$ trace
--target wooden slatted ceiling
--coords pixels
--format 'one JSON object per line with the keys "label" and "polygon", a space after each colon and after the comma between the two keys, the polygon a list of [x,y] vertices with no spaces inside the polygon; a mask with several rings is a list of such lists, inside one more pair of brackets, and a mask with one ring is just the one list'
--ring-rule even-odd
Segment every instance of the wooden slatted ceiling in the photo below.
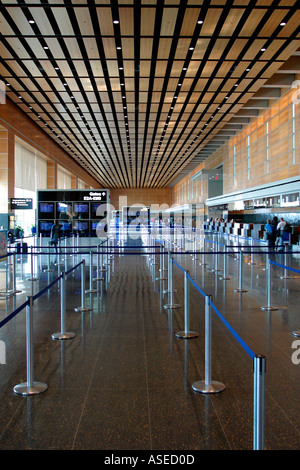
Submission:
{"label": "wooden slatted ceiling", "polygon": [[7,96],[38,124],[103,186],[112,188],[161,187],[171,185],[206,158],[205,146],[220,133],[226,125],[264,84],[284,63],[299,46],[299,11],[295,0],[230,0],[197,1],[193,0],[147,0],[33,1],[0,1],[0,77],[7,85]]}

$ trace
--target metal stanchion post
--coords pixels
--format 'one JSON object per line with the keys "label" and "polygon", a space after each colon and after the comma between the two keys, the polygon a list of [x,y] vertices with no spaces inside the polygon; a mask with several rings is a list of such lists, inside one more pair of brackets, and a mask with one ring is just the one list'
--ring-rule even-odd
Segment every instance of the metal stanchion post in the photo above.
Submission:
{"label": "metal stanchion post", "polygon": [[253,242],[254,244],[253,238],[251,238],[251,260],[249,264],[250,265],[255,265],[256,263],[254,261],[253,246]]}
{"label": "metal stanchion post", "polygon": [[85,260],[82,260],[81,271],[81,306],[74,309],[76,311],[92,311],[93,309],[93,308],[85,306]]}
{"label": "metal stanchion post", "polygon": [[242,265],[243,261],[242,256],[242,252],[240,249],[239,254],[239,287],[236,289],[234,289],[236,293],[237,292],[241,292],[239,293],[246,292],[248,291],[244,289],[242,287]]}
{"label": "metal stanchion post", "polygon": [[60,259],[61,252],[60,247],[61,243],[60,242],[60,238],[57,242],[57,261],[56,265],[59,266],[63,265],[62,264],[61,260]]}
{"label": "metal stanchion post", "polygon": [[267,278],[267,306],[261,307],[262,310],[274,311],[279,309],[276,307],[272,307],[271,304],[271,264],[269,259],[268,263]]}
{"label": "metal stanchion post", "polygon": [[95,293],[99,291],[97,289],[93,289],[93,253],[94,252],[90,251],[90,266],[89,270],[90,274],[90,278],[89,280],[90,286],[89,290],[86,291],[86,293]]}
{"label": "metal stanchion post", "polygon": [[46,272],[53,272],[53,268],[52,270],[50,266],[51,266],[50,252],[51,244],[49,241],[48,248],[48,270],[47,268]]}
{"label": "metal stanchion post", "polygon": [[164,306],[165,309],[174,309],[179,308],[182,306],[178,304],[174,304],[174,280],[173,263],[170,251],[168,254],[168,291],[169,303],[165,305]]}
{"label": "metal stanchion post", "polygon": [[218,257],[219,259],[218,255],[219,255],[218,251],[219,251],[218,247],[219,243],[217,241],[217,247],[215,251],[215,266],[214,271],[217,272],[221,271],[218,267]]}
{"label": "metal stanchion post", "polygon": [[66,264],[67,256],[67,236],[65,236],[64,243],[64,252],[65,250],[64,257],[65,262]]}
{"label": "metal stanchion post", "polygon": [[224,250],[223,271],[223,276],[220,277],[221,280],[230,280],[230,278],[227,274],[227,252],[227,245],[224,245]]}
{"label": "metal stanchion post", "polygon": [[[100,249],[101,245],[99,243],[98,247],[97,260],[97,278],[94,280],[101,281],[105,280],[104,278],[100,276],[100,273],[104,271],[102,268],[102,264],[100,260]],[[102,258],[102,252],[101,254],[101,260]]]}
{"label": "metal stanchion post", "polygon": [[101,270],[102,272],[106,272],[107,270],[107,268],[105,266],[104,256],[103,249],[104,242],[101,243],[102,247],[101,256],[100,262]]}
{"label": "metal stanchion post", "polygon": [[13,294],[19,293],[23,292],[21,290],[17,290],[16,285],[16,254],[14,251],[13,256]]}
{"label": "metal stanchion post", "polygon": [[31,251],[30,255],[31,261],[31,278],[27,279],[30,281],[37,281],[38,279],[34,277],[34,273],[33,260],[33,248],[31,245]]}
{"label": "metal stanchion post", "polygon": [[65,272],[62,272],[60,283],[61,285],[61,332],[52,334],[52,339],[58,340],[62,340],[71,339],[75,337],[75,334],[71,332],[66,332],[66,281],[66,277]]}
{"label": "metal stanchion post", "polygon": [[158,278],[155,279],[162,281],[167,279],[163,277],[163,270],[164,272],[163,266],[164,262],[163,264],[163,247],[161,244],[160,249],[160,267],[159,271],[160,273],[160,277]]}
{"label": "metal stanchion post", "polygon": [[33,336],[33,297],[27,297],[28,304],[26,307],[26,341],[27,363],[27,382],[22,383],[15,386],[13,390],[16,394],[20,394],[24,396],[38,394],[45,391],[48,388],[46,384],[39,382],[35,382],[33,378],[34,376],[34,359]]}
{"label": "metal stanchion post", "polygon": [[253,361],[254,371],[254,395],[253,418],[254,423],[253,428],[253,450],[264,450],[264,413],[265,391],[265,382],[266,362],[266,358],[263,356],[255,356]]}
{"label": "metal stanchion post", "polygon": [[106,242],[106,266],[110,265],[109,256],[109,240],[107,237]]}
{"label": "metal stanchion post", "polygon": [[184,331],[180,331],[176,333],[176,337],[185,339],[189,339],[198,337],[198,333],[194,331],[191,331],[189,326],[190,320],[190,301],[189,288],[188,271],[184,271],[184,306],[185,314],[184,312],[185,325],[185,329]]}
{"label": "metal stanchion post", "polygon": [[192,386],[193,390],[197,392],[210,394],[222,392],[225,388],[224,384],[220,382],[211,380],[211,350],[212,352],[211,338],[212,334],[210,305],[210,296],[206,296],[205,299],[205,380],[198,381],[193,383]]}
{"label": "metal stanchion post", "polygon": [[203,239],[203,248],[202,259],[202,263],[200,263],[200,265],[205,266],[208,264],[205,261],[205,247],[206,249],[205,243],[205,239]]}
{"label": "metal stanchion post", "polygon": [[[288,244],[285,244],[284,247],[285,248],[284,251],[284,264],[287,268],[287,256]],[[286,272],[285,268],[284,270],[284,272],[283,276],[279,277],[282,279],[292,279],[292,277],[287,275]]]}

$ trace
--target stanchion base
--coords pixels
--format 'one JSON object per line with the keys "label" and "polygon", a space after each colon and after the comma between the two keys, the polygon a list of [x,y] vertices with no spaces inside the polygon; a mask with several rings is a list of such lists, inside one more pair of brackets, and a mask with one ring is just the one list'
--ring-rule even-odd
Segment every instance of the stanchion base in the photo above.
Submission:
{"label": "stanchion base", "polygon": [[75,308],[74,307],[74,311],[79,312],[84,312],[91,311],[94,309],[90,307],[80,306]]}
{"label": "stanchion base", "polygon": [[296,337],[300,337],[300,331],[294,331],[293,330],[292,335]]}
{"label": "stanchion base", "polygon": [[219,382],[215,381],[211,381],[211,382],[212,383],[208,384],[203,380],[204,381],[199,381],[192,384],[192,389],[197,392],[207,394],[219,393],[223,391],[225,389],[225,385]]}
{"label": "stanchion base", "polygon": [[263,310],[268,311],[275,311],[279,309],[280,308],[269,306],[265,306],[260,308]]}
{"label": "stanchion base", "polygon": [[33,382],[33,383],[30,387],[27,382],[16,385],[13,390],[17,394],[19,394],[25,396],[38,394],[43,392],[47,390],[48,386],[46,384],[39,382]]}
{"label": "stanchion base", "polygon": [[197,338],[199,334],[197,332],[193,331],[182,331],[175,333],[175,335],[177,338],[186,339],[190,339]]}
{"label": "stanchion base", "polygon": [[181,308],[181,305],[179,304],[168,304],[164,305],[164,308],[167,309],[174,309]]}
{"label": "stanchion base", "polygon": [[233,290],[236,292],[240,292],[241,293],[246,292],[248,291],[244,289],[240,289],[238,288]]}
{"label": "stanchion base", "polygon": [[55,340],[64,340],[71,339],[75,337],[75,334],[71,332],[67,332],[63,333],[56,333],[52,334],[52,339]]}

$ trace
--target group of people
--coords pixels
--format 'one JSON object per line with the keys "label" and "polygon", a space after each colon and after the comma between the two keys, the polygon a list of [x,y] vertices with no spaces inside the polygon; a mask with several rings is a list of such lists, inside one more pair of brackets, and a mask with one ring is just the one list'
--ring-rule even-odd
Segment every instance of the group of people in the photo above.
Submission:
{"label": "group of people", "polygon": [[283,241],[284,233],[291,233],[291,228],[290,224],[281,217],[279,221],[277,217],[275,216],[272,221],[268,218],[264,229],[266,233],[266,238],[268,242],[268,249],[282,251],[283,249]]}

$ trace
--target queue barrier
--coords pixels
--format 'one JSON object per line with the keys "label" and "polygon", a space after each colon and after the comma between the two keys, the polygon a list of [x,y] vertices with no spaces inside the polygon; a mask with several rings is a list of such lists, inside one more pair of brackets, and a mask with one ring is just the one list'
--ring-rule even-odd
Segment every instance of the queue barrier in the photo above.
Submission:
{"label": "queue barrier", "polygon": [[42,382],[38,382],[34,380],[34,364],[33,341],[33,309],[34,301],[36,300],[51,288],[58,282],[60,281],[61,285],[61,332],[52,334],[52,339],[57,339],[62,340],[74,338],[74,333],[66,332],[66,290],[65,286],[66,282],[66,276],[81,265],[84,260],[60,275],[39,292],[37,294],[27,297],[25,302],[0,322],[0,328],[1,328],[25,308],[26,310],[26,363],[27,381],[19,384],[14,387],[14,392],[23,396],[29,396],[39,394],[47,390],[47,385]]}
{"label": "queue barrier", "polygon": [[[211,358],[212,344],[211,340],[212,334],[212,322],[211,318],[210,307],[213,309],[223,323],[250,357],[253,362],[253,390],[254,394],[253,403],[253,450],[264,450],[264,407],[265,385],[266,360],[265,356],[255,354],[245,342],[235,331],[229,323],[219,311],[213,303],[210,295],[208,295],[196,284],[187,271],[174,260],[169,252],[168,256],[170,260],[169,265],[174,264],[178,269],[184,273],[184,296],[185,316],[184,318],[185,328],[183,332],[176,333],[177,338],[190,339],[198,336],[197,332],[191,332],[189,322],[189,290],[187,286],[188,280],[205,299],[205,379],[192,383],[192,389],[196,392],[207,394],[221,393],[225,388],[225,385],[218,381],[212,380],[211,376],[212,364]],[[169,286],[173,286],[172,280],[173,274],[172,268],[169,272],[170,279]],[[165,309],[174,308],[173,302],[164,306]],[[173,289],[170,290],[171,297],[173,293]]]}
{"label": "queue barrier", "polygon": [[[225,386],[219,382],[211,381],[211,320],[210,307],[215,311],[224,324],[235,337],[241,345],[253,360],[254,384],[254,415],[253,438],[253,448],[256,450],[263,449],[264,443],[264,393],[266,360],[264,356],[254,354],[246,344],[237,334],[222,315],[216,308],[213,303],[210,296],[207,296],[192,279],[188,272],[172,259],[170,251],[168,254],[168,268],[169,273],[168,278],[168,285],[171,303],[165,306],[165,308],[178,308],[178,305],[173,303],[173,283],[171,274],[174,263],[180,270],[184,272],[185,298],[185,329],[182,335],[176,334],[177,337],[188,339],[199,336],[195,331],[190,336],[189,321],[189,280],[205,299],[205,381],[195,382],[192,386],[195,391],[200,391],[203,393],[217,393],[225,389]],[[54,281],[36,296],[28,297],[26,302],[8,317],[5,319],[5,323],[14,316],[26,307],[28,314],[28,337],[31,338],[32,321],[30,313],[34,300],[41,295],[60,279],[62,283],[62,287],[61,291],[64,292],[65,272],[61,276]],[[28,368],[28,379],[26,384],[21,384],[15,387],[17,393],[17,388],[23,387],[22,394],[40,393],[40,391],[32,391],[31,383],[34,383],[32,371],[32,347],[28,346],[29,350],[28,355],[31,364]],[[81,275],[82,285],[81,291],[82,295],[82,305],[75,310],[85,310],[85,276]],[[52,335],[54,339],[63,339],[64,329],[65,322],[61,319],[61,333]],[[156,250],[151,254],[155,255],[160,254],[161,260],[164,254],[161,246],[158,254]],[[83,259],[78,265],[69,270],[69,272],[81,265],[84,271],[85,263]],[[61,307],[61,311],[64,312],[65,298],[62,294]],[[286,268],[269,260],[269,264],[275,264],[281,267]],[[125,253],[137,255],[137,251]],[[292,268],[287,268],[296,272],[300,272]],[[41,384],[42,391],[46,388]],[[154,243],[157,242],[163,244],[162,242],[155,240]],[[4,325],[0,321],[0,328]],[[84,252],[91,255],[91,252]],[[152,244],[149,248],[154,248]],[[33,341],[28,341],[31,345]],[[127,246],[124,248],[133,248]],[[271,271],[269,267],[268,274]]]}
{"label": "queue barrier", "polygon": [[[264,310],[270,311],[274,311],[278,310],[278,307],[272,306],[271,303],[271,296],[272,292],[271,281],[271,266],[273,265],[282,268],[285,272],[286,270],[291,271],[300,274],[300,270],[287,266],[281,264],[273,261],[269,259],[268,261],[268,265],[267,286],[267,306],[262,306],[261,309]],[[282,279],[290,279],[290,277],[284,276],[282,276]]]}

